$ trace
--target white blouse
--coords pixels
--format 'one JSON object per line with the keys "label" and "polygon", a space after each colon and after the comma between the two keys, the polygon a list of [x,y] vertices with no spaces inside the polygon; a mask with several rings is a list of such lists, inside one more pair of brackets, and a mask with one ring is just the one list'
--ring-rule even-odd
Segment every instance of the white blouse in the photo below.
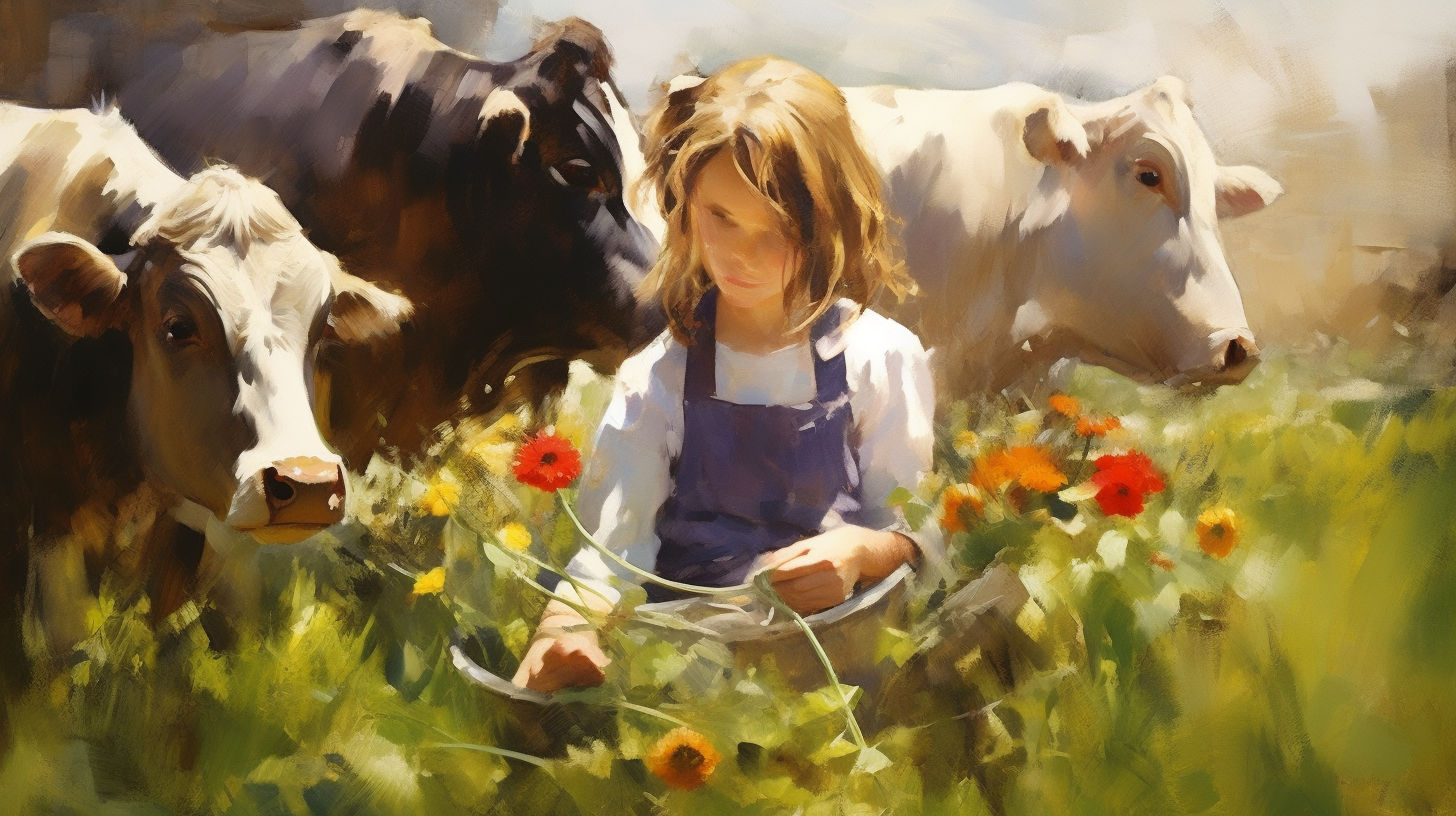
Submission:
{"label": "white blouse", "polygon": [[[899,509],[885,506],[890,493],[900,485],[913,491],[932,465],[934,395],[928,356],[917,337],[901,324],[867,309],[849,325],[820,339],[812,352],[808,340],[765,354],[740,353],[719,342],[716,348],[716,397],[736,403],[797,405],[813,401],[816,393],[811,352],[828,359],[844,351],[851,409],[857,435],[863,505],[860,522],[868,528],[901,531],[917,543],[924,558],[939,559],[944,547],[935,524],[912,533]],[[582,522],[600,543],[643,570],[652,571],[661,544],[654,530],[658,512],[672,490],[670,466],[681,451],[683,430],[683,391],[687,349],[667,331],[620,366],[615,392],[600,425],[581,482],[577,505]],[[585,545],[566,567],[568,573],[615,602],[621,595],[611,587],[613,576],[631,582],[635,577]],[[557,592],[574,600],[575,591],[563,580]]]}

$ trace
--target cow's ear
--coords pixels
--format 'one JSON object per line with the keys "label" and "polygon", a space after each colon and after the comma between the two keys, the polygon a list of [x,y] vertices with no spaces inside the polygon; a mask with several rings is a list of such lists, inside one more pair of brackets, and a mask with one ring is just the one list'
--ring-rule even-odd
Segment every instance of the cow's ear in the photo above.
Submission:
{"label": "cow's ear", "polygon": [[530,111],[516,93],[504,88],[496,88],[489,93],[482,107],[480,118],[480,142],[489,155],[497,150],[510,153],[513,162],[520,159],[530,135]]}
{"label": "cow's ear", "polygon": [[413,315],[414,307],[411,301],[403,296],[385,291],[371,283],[335,267],[331,275],[334,297],[330,308],[329,323],[339,340],[347,344],[364,343],[396,334],[402,325]]}
{"label": "cow's ear", "polygon": [[688,120],[692,115],[706,78],[697,75],[685,74],[674,78],[665,85],[666,97],[661,106],[661,126],[659,130],[664,135]]}
{"label": "cow's ear", "polygon": [[37,306],[46,316],[69,334],[77,336],[97,336],[120,324],[121,293],[127,278],[110,258],[89,242],[68,233],[50,232],[28,241],[13,255],[13,262]]}
{"label": "cow's ear", "polygon": [[1075,165],[1087,156],[1089,147],[1086,129],[1058,97],[1050,96],[1034,107],[1024,118],[1022,136],[1024,145],[1032,157],[1045,164]]}
{"label": "cow's ear", "polygon": [[1244,165],[1240,166],[1220,166],[1215,188],[1218,217],[1236,217],[1255,212],[1274,202],[1283,192],[1282,186],[1265,172],[1256,167]]}

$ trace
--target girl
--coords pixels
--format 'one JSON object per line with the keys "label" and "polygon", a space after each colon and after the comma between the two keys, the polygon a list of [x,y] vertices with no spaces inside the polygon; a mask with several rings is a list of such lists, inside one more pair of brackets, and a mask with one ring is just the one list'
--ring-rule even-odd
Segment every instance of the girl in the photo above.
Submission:
{"label": "girl", "polygon": [[[858,582],[874,582],[922,555],[937,556],[938,541],[917,542],[886,498],[896,486],[914,487],[931,466],[933,393],[926,354],[913,333],[866,307],[883,288],[901,298],[913,286],[892,256],[877,173],[857,142],[843,97],[835,85],[801,66],[775,58],[758,58],[735,64],[695,86],[670,93],[648,121],[647,173],[669,225],[662,252],[644,285],[662,300],[670,329],[622,365],[614,398],[602,420],[579,497],[581,516],[600,542],[642,568],[679,582],[718,586],[741,583],[761,568],[772,568],[775,587],[786,603],[804,614],[844,602]],[[549,605],[514,682],[541,691],[601,683],[607,659],[580,615],[562,603]],[[621,595],[610,586],[615,574],[599,553],[584,548],[566,569],[605,598],[586,591],[578,602],[604,610]],[[669,597],[649,584],[649,600]]]}

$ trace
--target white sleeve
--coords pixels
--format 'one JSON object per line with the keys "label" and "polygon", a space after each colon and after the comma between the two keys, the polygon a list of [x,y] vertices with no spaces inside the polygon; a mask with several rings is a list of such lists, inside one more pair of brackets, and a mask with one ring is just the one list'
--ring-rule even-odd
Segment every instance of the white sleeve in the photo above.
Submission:
{"label": "white sleeve", "polygon": [[851,398],[859,440],[858,451],[863,502],[862,524],[873,529],[900,531],[916,543],[924,559],[935,562],[944,556],[944,542],[937,525],[926,523],[917,531],[911,529],[900,508],[887,506],[888,497],[898,486],[914,492],[932,468],[935,397],[929,358],[918,339],[907,328],[872,312],[866,312],[857,323],[867,321],[865,326],[851,325],[854,341],[847,344],[846,353],[852,381],[859,384]]}
{"label": "white sleeve", "polygon": [[[683,347],[665,335],[622,364],[612,398],[597,430],[591,456],[586,463],[576,506],[583,525],[602,545],[644,571],[653,571],[660,543],[654,531],[657,515],[671,488],[670,461],[681,450],[682,390],[685,355]],[[565,569],[569,576],[589,585],[615,604],[621,593],[612,587],[614,577],[623,581],[638,582],[632,574],[585,544]],[[558,593],[575,601],[576,589],[564,579],[558,586]]]}

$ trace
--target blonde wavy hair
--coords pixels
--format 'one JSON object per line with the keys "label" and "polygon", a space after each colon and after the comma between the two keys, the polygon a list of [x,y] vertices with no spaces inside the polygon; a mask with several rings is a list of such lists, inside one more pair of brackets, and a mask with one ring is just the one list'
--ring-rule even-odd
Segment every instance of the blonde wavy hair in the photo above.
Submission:
{"label": "blonde wavy hair", "polygon": [[705,164],[725,149],[730,151],[739,172],[780,218],[784,235],[798,246],[802,264],[785,288],[785,310],[796,333],[809,326],[843,296],[865,307],[887,288],[899,299],[915,291],[887,228],[888,216],[882,197],[879,176],[859,142],[841,91],[825,78],[795,63],[770,56],[741,61],[694,85],[669,92],[653,109],[646,126],[646,172],[642,181],[656,193],[668,230],[655,265],[643,283],[643,297],[660,296],[673,335],[685,343],[691,342],[696,306],[712,285],[693,235],[689,204],[695,182]]}

